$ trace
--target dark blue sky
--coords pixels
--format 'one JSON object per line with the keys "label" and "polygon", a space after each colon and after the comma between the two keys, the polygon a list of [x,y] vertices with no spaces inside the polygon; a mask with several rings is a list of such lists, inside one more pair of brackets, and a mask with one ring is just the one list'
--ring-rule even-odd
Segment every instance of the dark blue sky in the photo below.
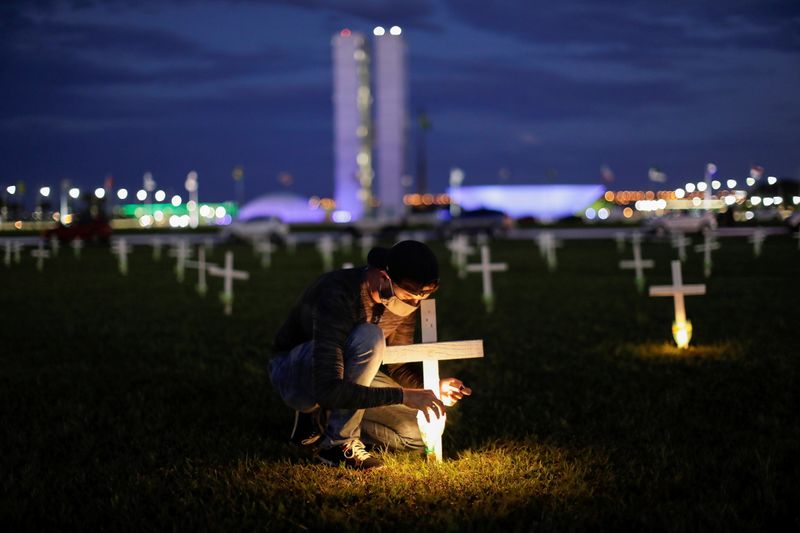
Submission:
{"label": "dark blue sky", "polygon": [[159,186],[180,192],[187,171],[198,170],[204,200],[233,199],[232,167],[244,166],[247,197],[287,188],[277,178],[284,171],[295,178],[289,189],[302,194],[332,194],[331,35],[345,27],[369,33],[374,25],[402,25],[409,50],[412,109],[425,108],[433,124],[429,136],[430,189],[443,191],[450,167],[464,168],[467,184],[504,183],[597,183],[603,163],[615,172],[614,188],[648,187],[647,168],[657,166],[669,175],[667,185],[676,186],[701,177],[706,161],[716,162],[722,177],[744,177],[752,164],[763,165],[770,175],[800,177],[800,2],[793,0],[592,1],[484,0],[337,0],[231,1],[219,0],[2,1],[0,13],[0,186],[24,179],[30,190],[68,178],[82,187],[96,187],[111,173],[116,185],[139,189],[144,171],[152,171]]}

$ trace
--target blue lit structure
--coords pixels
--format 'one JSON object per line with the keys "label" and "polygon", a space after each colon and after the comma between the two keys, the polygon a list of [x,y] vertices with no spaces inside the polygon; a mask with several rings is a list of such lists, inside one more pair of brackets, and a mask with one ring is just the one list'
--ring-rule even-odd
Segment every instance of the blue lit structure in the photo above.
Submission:
{"label": "blue lit structure", "polygon": [[238,221],[245,221],[269,217],[276,217],[285,223],[317,223],[325,220],[325,211],[318,207],[312,209],[307,198],[287,193],[274,193],[261,196],[242,206],[239,212]]}
{"label": "blue lit structure", "polygon": [[452,203],[458,204],[462,209],[471,210],[483,208],[501,211],[514,218],[530,216],[543,221],[555,221],[582,212],[590,205],[603,196],[606,187],[599,185],[495,185],[451,187],[447,190]]}

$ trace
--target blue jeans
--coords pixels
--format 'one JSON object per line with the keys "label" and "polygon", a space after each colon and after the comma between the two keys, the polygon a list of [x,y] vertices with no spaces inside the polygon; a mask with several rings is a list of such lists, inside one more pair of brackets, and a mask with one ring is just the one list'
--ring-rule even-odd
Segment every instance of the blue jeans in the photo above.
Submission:
{"label": "blue jeans", "polygon": [[[329,409],[321,446],[325,448],[340,445],[363,436],[365,442],[395,449],[424,449],[416,419],[416,410],[399,404],[366,409]],[[314,397],[313,390],[312,365],[313,341],[308,341],[287,352],[276,354],[270,362],[270,379],[283,401],[290,407],[301,412],[313,412],[320,407]],[[366,386],[379,387],[400,387],[395,381],[379,370],[385,347],[385,339],[380,326],[367,323],[356,325],[344,343],[344,380]]]}

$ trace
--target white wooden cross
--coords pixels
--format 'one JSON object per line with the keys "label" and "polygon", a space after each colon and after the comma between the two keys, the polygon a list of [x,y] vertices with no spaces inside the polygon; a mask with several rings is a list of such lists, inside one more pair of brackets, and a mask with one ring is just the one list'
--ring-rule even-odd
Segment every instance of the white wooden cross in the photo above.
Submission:
{"label": "white wooden cross", "polygon": [[52,254],[53,257],[57,257],[60,249],[60,242],[58,238],[54,234],[50,239],[50,243]]}
{"label": "white wooden cross", "polygon": [[715,240],[712,232],[706,231],[704,234],[704,243],[693,246],[696,252],[703,252],[704,256],[704,278],[710,278],[712,267],[712,258],[711,251],[720,249],[720,244]]}
{"label": "white wooden cross", "polygon": [[641,254],[641,234],[635,232],[632,237],[633,260],[624,260],[619,262],[619,268],[624,269],[635,269],[635,281],[637,286],[637,290],[641,293],[644,289],[645,279],[643,269],[654,267],[654,261],[649,259],[643,261]]}
{"label": "white wooden cross", "polygon": [[81,251],[83,247],[83,240],[79,238],[75,237],[70,244],[73,250],[74,256],[79,259],[81,255]]}
{"label": "white wooden cross", "polygon": [[317,244],[317,247],[322,256],[323,262],[323,269],[326,273],[331,270],[333,265],[333,254],[336,249],[336,245],[332,237],[328,235],[324,235]]}
{"label": "white wooden cross", "polygon": [[261,264],[263,268],[268,268],[271,266],[272,254],[275,250],[275,247],[270,240],[262,240],[260,241],[255,241],[253,245],[254,251],[261,255]]}
{"label": "white wooden cross", "polygon": [[4,257],[4,265],[8,267],[11,263],[12,251],[12,243],[11,239],[6,239],[4,249],[5,250]]}
{"label": "white wooden cross", "polygon": [[198,260],[196,261],[185,259],[184,264],[185,268],[193,268],[198,270],[198,282],[196,289],[201,296],[205,295],[207,291],[206,272],[210,266],[218,267],[218,265],[206,263],[205,252],[205,247],[202,246],[198,248]]}
{"label": "white wooden cross", "polygon": [[127,275],[128,271],[128,260],[127,256],[130,251],[128,247],[127,242],[124,238],[120,238],[115,240],[112,246],[112,253],[117,256],[119,269],[122,275]]}
{"label": "white wooden cross", "polygon": [[210,238],[206,238],[203,245],[206,251],[210,253],[212,253],[214,249],[214,239]]}
{"label": "white wooden cross", "polygon": [[13,242],[14,262],[18,265],[21,261],[21,253],[24,247],[23,243],[18,241]]}
{"label": "white wooden cross", "polygon": [[31,255],[37,259],[36,267],[38,271],[42,271],[43,267],[44,259],[50,257],[50,251],[45,249],[43,240],[40,240],[37,248],[31,252]]}
{"label": "white wooden cross", "polygon": [[339,243],[341,248],[344,252],[348,254],[351,252],[353,244],[353,236],[349,233],[346,232],[341,235],[339,239]]}
{"label": "white wooden cross", "polygon": [[182,282],[184,278],[185,263],[187,259],[191,257],[191,251],[185,239],[180,239],[174,246],[169,255],[175,257],[176,257],[176,265],[175,269],[177,278],[179,282]]}
{"label": "white wooden cross", "polygon": [[492,283],[492,272],[508,271],[508,267],[507,263],[491,263],[490,256],[490,251],[488,245],[481,245],[481,263],[477,264],[471,264],[465,266],[468,272],[482,272],[483,294],[483,299],[487,312],[492,312],[494,307],[494,299]]}
{"label": "white wooden cross", "polygon": [[672,247],[678,249],[679,258],[681,262],[686,262],[686,247],[691,244],[691,240],[682,232],[677,232],[672,234]]}
{"label": "white wooden cross", "polygon": [[615,232],[614,236],[616,243],[616,247],[618,252],[623,252],[625,248],[626,236],[625,232]]}
{"label": "white wooden cross", "polygon": [[766,238],[766,235],[764,231],[760,229],[756,229],[750,236],[747,240],[753,244],[753,249],[754,257],[759,257],[761,254],[763,244]]}
{"label": "white wooden cross", "polygon": [[[385,349],[383,360],[383,364],[422,362],[423,372],[424,388],[433,391],[438,398],[440,395],[439,360],[447,360],[483,357],[483,340],[477,340],[442,342],[437,342],[437,335],[435,301],[430,299],[421,301],[420,307],[421,327],[421,344],[413,344],[401,346],[390,346]],[[426,422],[420,411],[417,417],[423,439],[426,445],[426,451],[438,461],[442,461],[443,454],[441,437],[444,429],[446,418],[442,417],[438,419],[431,413],[431,423]]]}
{"label": "white wooden cross", "polygon": [[562,245],[555,239],[553,233],[545,231],[540,233],[537,238],[537,243],[542,257],[546,258],[548,269],[551,272],[555,271],[557,267],[557,263],[556,248]]}
{"label": "white wooden cross", "polygon": [[153,259],[157,261],[161,259],[161,252],[162,242],[160,238],[156,237],[151,239],[150,243],[152,247],[153,251]]}
{"label": "white wooden cross", "polygon": [[688,295],[704,295],[707,287],[703,284],[684,285],[682,280],[681,263],[678,259],[671,261],[672,280],[673,284],[664,286],[651,286],[649,290],[649,296],[672,296],[674,300],[675,321],[673,325],[673,335],[679,348],[683,348],[687,347],[691,336],[691,324],[686,318],[684,297]]}
{"label": "white wooden cross", "polygon": [[474,248],[470,246],[468,237],[463,234],[456,234],[447,245],[451,252],[451,261],[453,265],[457,269],[459,277],[462,278],[466,277],[466,265],[468,256],[474,252]]}
{"label": "white wooden cross", "polygon": [[223,277],[224,283],[223,291],[220,296],[225,306],[225,315],[232,315],[233,291],[233,280],[249,280],[249,273],[245,271],[237,271],[233,269],[233,252],[226,250],[225,257],[225,265],[223,269],[215,265],[208,265],[208,272],[210,276]]}

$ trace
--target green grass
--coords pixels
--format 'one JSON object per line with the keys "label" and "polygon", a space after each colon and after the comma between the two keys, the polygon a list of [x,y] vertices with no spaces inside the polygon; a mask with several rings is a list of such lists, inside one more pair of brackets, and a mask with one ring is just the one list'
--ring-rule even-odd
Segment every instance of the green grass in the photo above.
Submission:
{"label": "green grass", "polygon": [[[79,261],[66,249],[37,273],[31,259],[0,271],[0,480],[0,522],[14,529],[66,528],[147,529],[307,529],[415,530],[427,526],[446,531],[608,529],[720,530],[798,526],[800,429],[797,412],[800,252],[789,237],[770,237],[757,260],[745,239],[723,239],[706,297],[687,297],[687,313],[695,328],[691,349],[679,352],[671,341],[672,300],[637,295],[631,271],[617,270],[618,254],[612,241],[568,241],[559,254],[559,271],[549,274],[533,242],[497,242],[492,260],[509,262],[510,272],[495,275],[496,309],[490,316],[483,311],[479,275],[460,280],[446,264],[448,256],[440,242],[433,245],[443,264],[443,285],[436,297],[440,340],[484,338],[486,358],[442,363],[443,375],[457,375],[474,388],[474,396],[448,412],[444,464],[428,464],[409,454],[385,454],[386,470],[362,473],[320,466],[285,442],[292,418],[269,385],[266,369],[270,340],[299,291],[321,271],[321,261],[310,246],[275,256],[272,269],[264,271],[248,249],[236,246],[236,264],[252,272],[250,282],[237,283],[233,317],[224,316],[217,295],[222,283],[214,278],[205,299],[193,293],[194,271],[179,285],[166,258],[154,262],[149,248],[138,248],[130,259],[128,277],[121,277],[108,250],[87,249]],[[648,282],[669,283],[669,261],[675,253],[665,244],[646,243],[643,255],[658,262]],[[703,282],[700,256],[693,253],[683,271],[686,283]],[[223,249],[217,247],[211,259],[221,262]]]}

